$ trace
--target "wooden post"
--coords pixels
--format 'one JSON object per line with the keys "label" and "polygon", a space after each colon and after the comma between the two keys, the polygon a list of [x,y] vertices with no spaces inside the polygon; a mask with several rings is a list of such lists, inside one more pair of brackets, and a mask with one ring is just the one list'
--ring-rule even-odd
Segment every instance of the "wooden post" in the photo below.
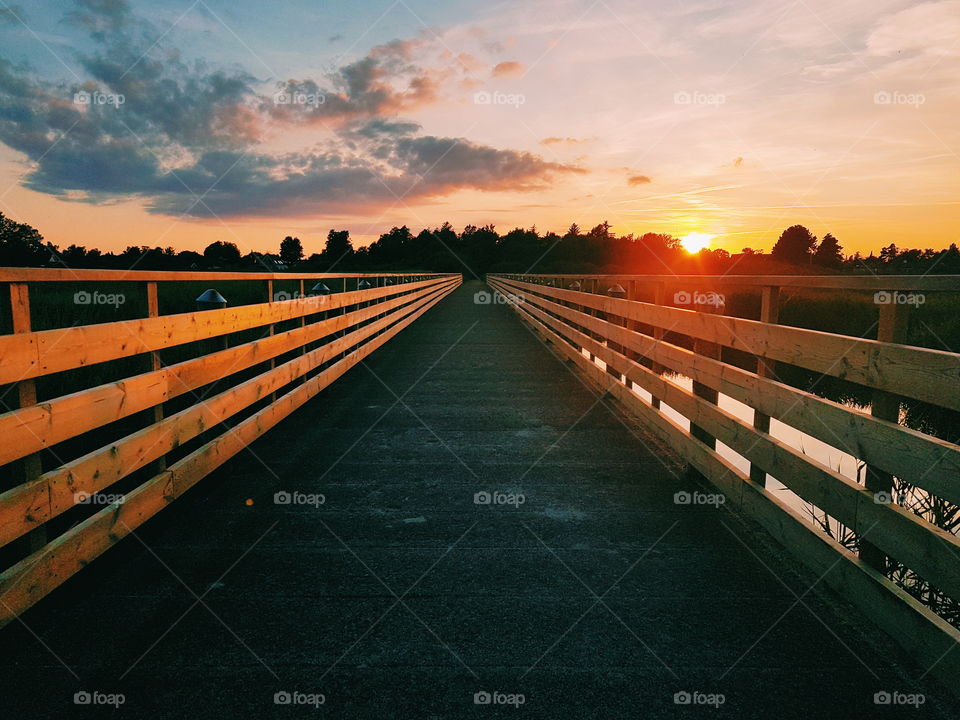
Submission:
{"label": "wooden post", "polygon": [[[157,281],[148,281],[146,285],[147,317],[159,317],[158,285]],[[148,424],[155,424],[161,422],[165,416],[162,403],[155,406],[148,412],[147,419]],[[149,371],[157,371],[162,367],[159,351],[153,351],[149,353],[147,366]],[[166,455],[161,455],[152,465],[156,474],[163,472],[166,468]]]}
{"label": "wooden post", "polygon": [[[906,340],[909,306],[892,302],[880,305],[877,341],[892,343],[902,343]],[[871,407],[871,416],[897,423],[899,419],[900,398],[894,394],[874,389]],[[866,489],[874,493],[882,492],[893,495],[893,475],[878,468],[868,465],[866,469],[865,484]],[[860,538],[860,557],[867,564],[882,573],[887,569],[887,555],[873,544]]]}
{"label": "wooden post", "polygon": [[[270,279],[266,281],[267,302],[271,305],[274,301],[274,281]],[[275,333],[275,324],[271,323],[268,328],[268,336],[273,336]],[[276,358],[271,358],[269,361],[269,367],[271,370],[275,368],[276,364]],[[277,397],[277,393],[273,391],[270,395],[270,402],[271,404],[275,402]]]}
{"label": "wooden post", "polygon": [[[597,294],[599,286],[599,278],[592,278],[590,281],[590,294]],[[602,319],[602,313],[598,310],[587,308],[586,310],[588,314],[599,319]],[[602,342],[603,338],[598,335],[597,333],[587,330],[587,334],[597,340]],[[592,351],[589,355],[590,362],[595,363],[596,358]]]}
{"label": "wooden post", "polygon": [[[764,323],[777,324],[779,315],[780,288],[776,286],[764,286],[762,289],[761,302],[760,321]],[[774,379],[776,375],[775,372],[776,362],[762,358],[757,358],[757,374],[761,377]],[[770,433],[770,417],[755,409],[754,426],[759,432]],[[767,472],[751,461],[750,468],[750,479],[762,487],[765,486]]]}
{"label": "wooden post", "polygon": [[[629,358],[628,354],[625,347],[608,339],[606,342],[608,348]],[[613,319],[618,316],[606,316],[606,321],[610,324],[626,328],[629,322],[625,318]],[[621,382],[626,382],[626,377],[609,365],[605,368],[607,373]],[[611,291],[615,285],[607,289],[604,294],[611,297],[618,297],[621,293],[611,294]],[[625,288],[622,299],[626,299],[629,295],[629,291]]]}
{"label": "wooden post", "polygon": [[[299,281],[299,287],[300,297],[306,299],[305,286],[305,279],[301,278]],[[300,325],[302,329],[307,325],[306,318],[306,314],[300,317]],[[300,347],[300,354],[303,355],[307,353],[307,345],[305,344]],[[299,384],[306,382],[306,377],[305,375],[300,378]]]}
{"label": "wooden post", "polygon": [[[659,306],[664,306],[666,295],[666,284],[662,281],[656,283],[655,288],[654,303]],[[664,329],[654,326],[652,338],[660,342],[664,336]],[[651,370],[656,373],[662,373],[665,368],[659,363],[653,362],[651,365]],[[660,399],[652,395],[651,403],[653,408],[660,409]]]}
{"label": "wooden post", "polygon": [[[639,282],[635,280],[631,280],[626,283],[627,300],[636,301],[639,297]],[[626,326],[629,330],[637,332],[641,330],[641,322],[633,320],[628,320]],[[639,362],[644,360],[643,356],[635,351],[628,351],[628,356],[633,360]]]}
{"label": "wooden post", "polygon": [[[719,360],[721,355],[720,346],[714,343],[705,340],[695,339],[693,345],[693,351],[698,354]],[[693,394],[715,405],[718,403],[718,391],[693,380]],[[716,450],[716,438],[702,428],[691,422],[690,434],[706,444],[712,449]],[[703,306],[693,305],[697,312],[701,312],[713,314],[723,312],[718,305],[707,305]]]}
{"label": "wooden post", "polygon": [[[12,320],[12,329],[15,334],[31,332],[31,317],[28,283],[10,283],[10,297]],[[19,472],[15,473],[23,483],[31,482],[42,474],[41,453],[33,453],[19,460]],[[31,378],[17,382],[19,408],[28,407],[37,404],[37,397],[35,380]],[[35,552],[47,544],[47,531],[45,526],[41,526],[26,534],[30,552]]]}

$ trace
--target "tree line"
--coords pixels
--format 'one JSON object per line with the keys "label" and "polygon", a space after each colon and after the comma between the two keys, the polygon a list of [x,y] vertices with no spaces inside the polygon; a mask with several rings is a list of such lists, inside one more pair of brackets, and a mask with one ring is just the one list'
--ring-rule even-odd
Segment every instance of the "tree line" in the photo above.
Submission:
{"label": "tree line", "polygon": [[651,274],[705,274],[828,273],[833,272],[917,274],[921,273],[960,274],[960,253],[955,243],[942,250],[899,249],[894,243],[864,257],[860,252],[845,256],[837,238],[828,232],[820,241],[808,228],[796,224],[783,231],[769,253],[746,248],[734,255],[723,249],[706,249],[692,255],[681,248],[679,237],[658,233],[616,235],[606,221],[585,232],[573,223],[563,235],[518,227],[501,235],[493,225],[467,226],[459,233],[448,223],[414,234],[406,225],[390,229],[367,247],[355,248],[347,230],[330,230],[323,247],[308,255],[300,238],[288,236],[281,240],[276,253],[241,252],[234,242],[214,241],[201,252],[132,245],[117,254],[73,244],[62,249],[46,241],[37,229],[0,215],[0,266],[162,270],[219,270],[333,272],[421,271],[454,272],[480,276],[487,272]]}

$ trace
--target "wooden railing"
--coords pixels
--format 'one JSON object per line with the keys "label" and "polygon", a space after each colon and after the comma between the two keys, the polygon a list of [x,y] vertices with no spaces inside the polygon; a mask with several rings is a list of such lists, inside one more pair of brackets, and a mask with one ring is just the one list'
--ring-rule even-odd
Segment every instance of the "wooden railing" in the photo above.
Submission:
{"label": "wooden railing", "polygon": [[[960,675],[960,631],[885,576],[889,558],[905,566],[950,598],[960,602],[960,539],[888,498],[894,476],[948,502],[960,505],[960,446],[898,423],[899,398],[910,398],[951,410],[960,410],[960,354],[904,344],[909,293],[960,292],[960,277],[716,277],[556,275],[494,275],[487,280],[535,330],[688,463],[725,495],[726,503],[751,515],[828,583],[859,605],[935,674],[953,684]],[[777,324],[780,287],[876,291],[879,314],[876,340]],[[869,414],[776,380],[775,363],[784,363],[874,389]],[[864,485],[770,434],[771,417],[850,455],[867,466]],[[859,554],[843,546],[766,486],[768,474],[806,501],[855,532],[861,540]],[[723,316],[723,291],[731,287],[761,292],[760,320]],[[754,409],[752,420],[717,406],[720,393]],[[725,347],[755,356],[755,367],[722,359]],[[748,471],[717,450],[718,440],[750,462]],[[666,376],[673,373],[692,379],[692,390]],[[665,405],[689,420],[689,429],[664,409]]]}
{"label": "wooden railing", "polygon": [[[461,283],[461,275],[138,272],[0,268],[0,282],[9,283],[13,332],[0,336],[0,384],[19,401],[0,417],[0,464],[9,477],[0,497],[0,544],[7,567],[0,575],[0,627],[28,608],[311,398],[422,315]],[[51,288],[66,282],[96,292],[109,283],[143,284],[146,317],[33,331],[31,319]],[[201,282],[229,295],[225,287],[257,284],[267,302],[162,315],[158,311],[166,290],[184,282]],[[37,399],[37,381],[104,363],[141,356],[140,372],[73,390],[67,394]],[[83,435],[80,450],[64,461],[61,444]],[[292,292],[274,292],[275,283],[299,285]],[[164,364],[164,351],[179,352],[176,363]],[[70,323],[65,307],[56,310]]]}

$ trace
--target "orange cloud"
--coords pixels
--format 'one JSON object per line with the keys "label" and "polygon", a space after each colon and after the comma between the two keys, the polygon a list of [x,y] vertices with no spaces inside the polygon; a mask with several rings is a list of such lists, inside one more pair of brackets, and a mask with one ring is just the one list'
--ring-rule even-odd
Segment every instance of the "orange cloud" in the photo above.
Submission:
{"label": "orange cloud", "polygon": [[540,141],[541,144],[546,145],[563,144],[572,145],[581,144],[587,142],[589,140],[570,137],[548,137]]}
{"label": "orange cloud", "polygon": [[628,178],[627,182],[629,186],[637,186],[647,184],[651,182],[651,180],[648,176],[642,175],[635,175]]}
{"label": "orange cloud", "polygon": [[491,73],[492,77],[501,77],[518,76],[522,74],[526,69],[524,65],[518,62],[512,61],[506,61],[498,64],[494,67]]}

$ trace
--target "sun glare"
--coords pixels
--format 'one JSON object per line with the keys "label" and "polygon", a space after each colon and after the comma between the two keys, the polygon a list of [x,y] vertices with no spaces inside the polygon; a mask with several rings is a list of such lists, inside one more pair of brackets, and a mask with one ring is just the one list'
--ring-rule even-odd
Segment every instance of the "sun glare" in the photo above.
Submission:
{"label": "sun glare", "polygon": [[709,248],[711,240],[717,236],[694,232],[680,238],[681,247],[687,252],[692,254],[698,252],[703,249]]}

